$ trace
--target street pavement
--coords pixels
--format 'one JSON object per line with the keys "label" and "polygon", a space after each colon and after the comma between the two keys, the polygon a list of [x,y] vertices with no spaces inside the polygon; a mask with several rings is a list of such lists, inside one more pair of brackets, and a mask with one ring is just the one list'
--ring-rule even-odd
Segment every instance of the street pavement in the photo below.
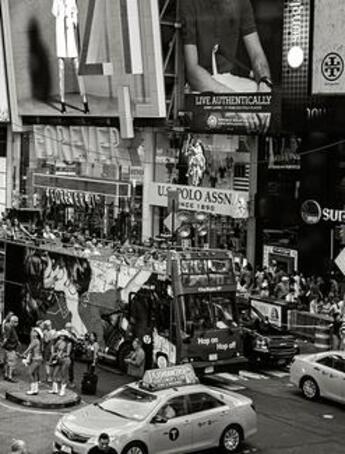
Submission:
{"label": "street pavement", "polygon": [[[242,452],[246,454],[254,453],[259,454],[324,454],[328,452],[335,454],[343,454],[345,443],[345,410],[343,406],[324,400],[317,402],[307,402],[296,389],[289,384],[288,370],[269,368],[263,368],[255,371],[244,368],[234,372],[229,372],[211,377],[216,382],[222,382],[222,386],[235,390],[253,399],[258,413],[258,433],[245,444]],[[12,438],[21,438],[27,441],[33,454],[49,454],[51,450],[52,437],[55,425],[61,415],[72,410],[60,411],[42,411],[18,406],[10,403],[4,399],[4,393],[10,384],[0,381],[0,452],[5,454]],[[98,368],[99,382],[97,396],[101,396],[131,380],[126,376],[107,367]],[[79,383],[86,365],[77,363],[76,368],[77,383]],[[93,402],[95,397],[91,396],[84,396],[82,405]],[[76,391],[80,391],[78,385]],[[205,454],[215,454],[209,452]]]}

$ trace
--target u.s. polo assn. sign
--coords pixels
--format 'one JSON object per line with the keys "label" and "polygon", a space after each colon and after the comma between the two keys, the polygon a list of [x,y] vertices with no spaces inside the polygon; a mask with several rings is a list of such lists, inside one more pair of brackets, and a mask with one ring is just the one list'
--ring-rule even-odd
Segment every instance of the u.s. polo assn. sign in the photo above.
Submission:
{"label": "u.s. polo assn. sign", "polygon": [[247,192],[228,190],[223,190],[212,188],[204,188],[189,186],[176,185],[152,182],[149,189],[150,196],[149,201],[150,205],[155,206],[168,206],[168,192],[171,190],[177,190],[179,194],[179,209],[191,211],[200,211],[219,215],[230,216],[234,218],[248,218],[248,209],[249,195]]}

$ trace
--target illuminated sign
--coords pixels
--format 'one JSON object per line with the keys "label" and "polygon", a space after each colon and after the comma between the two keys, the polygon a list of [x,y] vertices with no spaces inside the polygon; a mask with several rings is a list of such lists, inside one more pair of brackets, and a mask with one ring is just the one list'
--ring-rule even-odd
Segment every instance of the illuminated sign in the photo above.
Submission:
{"label": "illuminated sign", "polygon": [[168,389],[172,387],[175,387],[187,385],[198,384],[199,380],[195,374],[193,367],[189,363],[184,365],[170,367],[163,369],[155,369],[146,371],[143,377],[142,383],[142,387],[151,390],[157,390]]}
{"label": "illuminated sign", "polygon": [[97,117],[114,117],[123,114],[123,106],[128,106],[130,111],[125,113],[133,117],[165,117],[166,113],[158,4],[158,0],[37,0],[33,1],[21,0],[2,0],[9,10],[11,37],[7,43],[9,48],[12,40],[13,63],[15,76],[19,116],[66,116],[79,117],[86,114]]}
{"label": "illuminated sign", "polygon": [[307,200],[302,204],[301,209],[301,216],[304,221],[308,224],[312,225],[316,224],[322,220],[325,221],[344,223],[345,221],[345,210],[334,209],[330,208],[322,208],[318,202],[313,200]]}

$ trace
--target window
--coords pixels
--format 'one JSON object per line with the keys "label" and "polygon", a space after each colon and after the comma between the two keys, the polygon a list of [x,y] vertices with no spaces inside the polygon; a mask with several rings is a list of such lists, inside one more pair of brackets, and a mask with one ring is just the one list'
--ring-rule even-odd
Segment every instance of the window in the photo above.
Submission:
{"label": "window", "polygon": [[340,356],[334,356],[333,359],[333,368],[338,371],[344,373],[345,373],[345,359]]}
{"label": "window", "polygon": [[190,403],[190,413],[195,413],[204,411],[220,407],[221,406],[226,405],[212,396],[206,393],[195,393],[189,395]]}
{"label": "window", "polygon": [[329,356],[322,358],[318,361],[317,361],[318,363],[323,365],[327,367],[333,368],[333,358],[332,356]]}
{"label": "window", "polygon": [[171,399],[159,410],[158,415],[166,419],[171,419],[187,415],[188,413],[187,401],[186,396],[179,396],[172,399]]}

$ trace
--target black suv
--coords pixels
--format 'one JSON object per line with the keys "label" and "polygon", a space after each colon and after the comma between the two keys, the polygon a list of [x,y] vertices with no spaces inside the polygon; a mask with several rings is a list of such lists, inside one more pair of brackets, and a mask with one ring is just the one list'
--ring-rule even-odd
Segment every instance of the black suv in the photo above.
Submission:
{"label": "black suv", "polygon": [[242,327],[243,335],[244,354],[250,362],[257,364],[269,363],[281,366],[287,365],[299,351],[298,345],[294,336],[290,334],[285,330],[276,326],[269,322],[268,318],[263,315],[259,310],[254,307],[248,307],[241,310],[240,317],[240,322]]}

